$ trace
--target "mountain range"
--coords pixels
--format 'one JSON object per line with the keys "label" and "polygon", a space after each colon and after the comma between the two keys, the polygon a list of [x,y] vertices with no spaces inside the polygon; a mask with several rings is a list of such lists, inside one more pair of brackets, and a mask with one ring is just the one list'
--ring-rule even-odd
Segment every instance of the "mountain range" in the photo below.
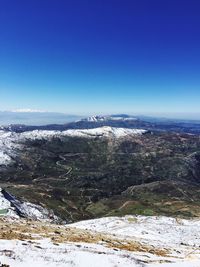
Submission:
{"label": "mountain range", "polygon": [[[8,122],[4,124],[0,123],[0,129],[8,131],[20,132],[36,130],[58,130],[62,131],[70,129],[89,129],[106,126],[122,128],[131,128],[144,129],[152,131],[159,131],[182,132],[196,134],[200,134],[200,121],[196,120],[181,120],[157,118],[150,117],[144,116],[132,116],[125,114],[120,114],[101,116],[93,116],[85,118],[78,116],[69,115],[57,113],[51,113],[29,112],[24,113],[22,112],[18,113],[21,119],[21,124],[19,121],[13,113],[8,113],[14,116],[11,121],[14,123],[7,123],[11,120],[6,119],[5,113],[0,112],[0,122],[2,121],[1,117]],[[43,120],[56,122],[58,123],[48,124],[37,123],[41,119]],[[29,121],[29,125],[23,123],[24,118]]]}
{"label": "mountain range", "polygon": [[131,214],[185,216],[199,216],[200,212],[199,204],[200,180],[200,141],[198,132],[200,129],[198,124],[179,122],[151,122],[130,116],[122,114],[107,116],[95,116],[64,124],[40,126],[13,125],[1,127],[0,136],[0,187],[18,198],[54,211],[56,215],[63,220],[69,221],[76,221],[82,219],[113,215]]}

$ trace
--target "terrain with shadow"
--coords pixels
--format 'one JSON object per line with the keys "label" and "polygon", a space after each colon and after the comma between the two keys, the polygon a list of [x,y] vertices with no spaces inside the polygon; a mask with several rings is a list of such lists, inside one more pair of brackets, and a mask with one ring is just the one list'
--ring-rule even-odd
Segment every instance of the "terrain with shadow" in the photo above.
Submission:
{"label": "terrain with shadow", "polygon": [[111,215],[137,214],[154,215],[161,214],[175,216],[200,216],[200,136],[191,134],[167,132],[150,132],[144,135],[136,136],[128,136],[120,138],[100,138],[68,137],[63,136],[50,139],[34,140],[28,140],[24,142],[23,152],[19,152],[15,160],[15,164],[0,168],[0,186],[16,196],[51,209],[61,218],[67,221],[74,221]]}

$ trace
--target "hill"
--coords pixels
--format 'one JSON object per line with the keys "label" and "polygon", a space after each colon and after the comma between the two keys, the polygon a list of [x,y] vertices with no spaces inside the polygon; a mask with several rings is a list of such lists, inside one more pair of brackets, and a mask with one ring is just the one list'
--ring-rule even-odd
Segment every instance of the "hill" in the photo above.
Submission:
{"label": "hill", "polygon": [[160,214],[176,216],[199,216],[200,212],[199,204],[200,200],[199,194],[200,186],[200,140],[198,135],[170,132],[154,132],[145,130],[129,129],[123,129],[103,127],[91,130],[45,131],[32,131],[20,133],[2,131],[0,140],[3,159],[0,170],[1,187],[19,198],[44,207],[53,210],[58,217],[68,221],[76,221],[81,219],[94,218],[101,216],[135,214],[155,215]]}

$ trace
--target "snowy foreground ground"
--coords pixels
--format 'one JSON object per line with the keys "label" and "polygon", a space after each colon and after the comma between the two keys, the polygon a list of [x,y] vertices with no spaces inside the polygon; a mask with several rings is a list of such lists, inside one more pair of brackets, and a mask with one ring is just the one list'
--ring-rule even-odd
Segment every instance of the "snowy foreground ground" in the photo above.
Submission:
{"label": "snowy foreground ground", "polygon": [[113,217],[84,221],[65,226],[53,225],[43,222],[37,222],[4,218],[0,218],[0,260],[1,264],[7,264],[12,267],[29,267],[36,266],[41,267],[45,266],[52,267],[56,266],[71,267],[127,267],[131,266],[148,267],[200,267],[200,220],[187,220],[162,217],[126,216],[121,218],[117,217]]}

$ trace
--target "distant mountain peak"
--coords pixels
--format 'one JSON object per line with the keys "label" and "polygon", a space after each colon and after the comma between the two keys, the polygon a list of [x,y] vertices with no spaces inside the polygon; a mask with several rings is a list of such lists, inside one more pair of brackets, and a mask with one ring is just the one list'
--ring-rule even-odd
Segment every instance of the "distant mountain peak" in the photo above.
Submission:
{"label": "distant mountain peak", "polygon": [[121,120],[121,121],[132,120],[139,120],[136,117],[130,116],[126,114],[117,114],[113,115],[106,115],[104,116],[100,115],[96,115],[92,116],[82,119],[81,120],[81,121],[94,122],[112,121]]}

